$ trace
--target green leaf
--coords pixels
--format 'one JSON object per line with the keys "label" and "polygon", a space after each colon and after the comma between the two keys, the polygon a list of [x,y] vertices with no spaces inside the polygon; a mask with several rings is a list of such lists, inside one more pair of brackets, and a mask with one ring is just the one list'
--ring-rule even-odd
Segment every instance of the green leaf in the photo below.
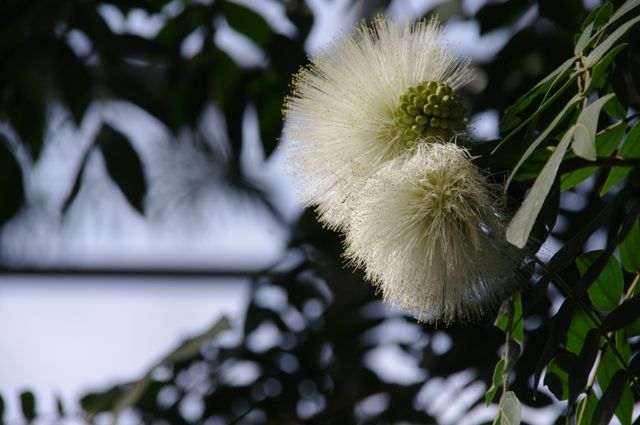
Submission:
{"label": "green leaf", "polygon": [[597,157],[596,144],[596,138],[598,119],[602,108],[615,94],[609,94],[598,99],[582,110],[575,125],[575,129],[572,147],[577,156],[584,158],[588,160],[595,161]]}
{"label": "green leaf", "polygon": [[575,58],[571,58],[563,63],[537,84],[528,92],[515,102],[513,105],[506,109],[500,124],[502,131],[509,131],[521,122],[521,120],[517,115],[524,110],[539,96],[546,93],[554,87],[557,82],[561,80],[574,62]]}
{"label": "green leaf", "polygon": [[626,372],[621,370],[617,372],[604,392],[602,397],[598,403],[593,418],[592,425],[608,425],[622,397],[622,394],[627,383],[627,377]]}
{"label": "green leaf", "polygon": [[591,425],[593,416],[598,401],[597,397],[592,390],[587,396],[583,398],[578,405],[576,412],[576,425]]}
{"label": "green leaf", "polygon": [[591,36],[594,25],[593,23],[589,23],[583,31],[577,41],[574,50],[574,54],[577,55],[581,53],[588,44]]}
{"label": "green leaf", "polygon": [[498,361],[495,367],[492,381],[492,385],[486,393],[485,398],[485,402],[487,406],[491,404],[497,392],[502,384],[503,375],[506,361],[504,357]]}
{"label": "green leaf", "polygon": [[627,0],[626,2],[622,4],[622,6],[618,9],[616,11],[613,15],[610,20],[610,23],[612,23],[634,8],[638,6],[640,6],[640,0]]}
{"label": "green leaf", "polygon": [[634,25],[638,22],[640,22],[640,16],[637,16],[619,27],[612,33],[601,43],[593,49],[585,59],[585,64],[588,68],[594,66],[602,57],[606,52],[610,50],[617,41]]}
{"label": "green leaf", "polygon": [[20,394],[20,403],[21,411],[23,416],[27,421],[31,421],[35,419],[36,415],[36,402],[34,394],[30,391],[25,391]]}
{"label": "green leaf", "polygon": [[594,329],[595,325],[583,310],[578,310],[574,314],[568,329],[566,341],[565,345],[568,350],[578,355],[582,350],[587,335],[590,330]]}
{"label": "green leaf", "polygon": [[571,127],[566,133],[543,168],[524,201],[507,227],[506,237],[508,241],[517,247],[522,248],[525,246],[536,219],[554,181],[560,164],[567,150],[569,144],[572,139],[575,127]]}
{"label": "green leaf", "polygon": [[607,2],[593,9],[589,14],[582,24],[580,29],[585,30],[586,26],[592,23],[594,24],[594,28],[597,29],[608,22],[612,14],[613,10],[613,6],[611,3]]}
{"label": "green leaf", "polygon": [[601,327],[601,332],[608,332],[621,329],[628,325],[640,317],[640,295],[636,295],[630,299],[625,301],[608,315],[604,320]]}
{"label": "green leaf", "polygon": [[265,45],[271,32],[270,27],[262,16],[251,9],[230,1],[223,2],[223,11],[225,18],[231,27],[241,34],[249,38],[259,46]]}
{"label": "green leaf", "polygon": [[632,273],[637,272],[640,268],[640,220],[636,219],[636,222],[627,236],[619,246],[620,258],[625,269],[627,272]]}
{"label": "green leaf", "polygon": [[565,300],[557,313],[551,320],[549,336],[543,348],[536,364],[533,388],[537,388],[543,370],[553,357],[554,353],[565,339],[574,313],[574,308],[572,304],[569,300]]}
{"label": "green leaf", "polygon": [[524,340],[524,327],[522,317],[522,302],[520,292],[513,297],[504,302],[499,315],[495,323],[498,328],[505,332],[509,331],[513,339],[519,343],[522,344]]}
{"label": "green leaf", "polygon": [[12,153],[8,148],[6,143],[0,137],[0,198],[3,202],[0,202],[0,226],[12,217],[22,206],[25,199],[24,192],[22,171],[16,159]]}
{"label": "green leaf", "polygon": [[[621,267],[617,259],[612,255],[595,281],[588,289],[589,296],[595,307],[602,310],[611,311],[617,307],[622,296],[624,288],[624,278]],[[584,276],[587,271],[596,260],[601,256],[604,251],[600,250],[583,254],[576,258],[576,264],[581,275]]]}
{"label": "green leaf", "polygon": [[591,76],[587,88],[584,92],[588,93],[594,90],[600,89],[606,85],[608,72],[611,64],[616,57],[622,50],[628,46],[627,42],[618,45],[611,50],[599,61],[591,68]]}
{"label": "green leaf", "polygon": [[579,394],[583,392],[586,388],[589,376],[597,356],[600,346],[600,336],[597,329],[590,329],[587,334],[581,350],[575,362],[571,368],[569,374],[569,406],[573,405],[577,399]]}
{"label": "green leaf", "polygon": [[514,392],[508,391],[503,394],[500,401],[498,414],[493,424],[496,425],[519,425],[521,420],[521,406],[519,401]]}
{"label": "green leaf", "polygon": [[[596,137],[596,148],[598,157],[606,157],[611,155],[618,146],[625,133],[626,127],[621,123],[605,130]],[[561,190],[564,191],[572,188],[583,181],[594,173],[599,170],[599,167],[594,166],[592,167],[585,167],[562,175],[561,180]]]}
{"label": "green leaf", "polygon": [[127,138],[120,132],[105,124],[102,128],[96,139],[96,145],[99,145],[103,154],[108,173],[132,206],[141,213],[143,213],[143,201],[147,187],[142,165],[137,153],[131,146]]}
{"label": "green leaf", "polygon": [[[617,156],[622,158],[631,157],[640,157],[640,122],[638,120],[629,132]],[[614,186],[629,174],[631,167],[612,167],[606,180],[600,192],[600,196],[602,197]]]}
{"label": "green leaf", "polygon": [[553,360],[548,364],[544,379],[544,383],[553,394],[560,400],[567,400],[569,396],[569,371],[576,360],[576,355],[565,350],[560,350]]}
{"label": "green leaf", "polygon": [[[607,389],[615,374],[622,369],[617,358],[609,347],[607,347],[601,356],[596,375],[599,384],[603,391]],[[616,415],[623,425],[631,424],[631,419],[633,404],[633,396],[630,387],[624,390],[619,406],[616,408]]]}

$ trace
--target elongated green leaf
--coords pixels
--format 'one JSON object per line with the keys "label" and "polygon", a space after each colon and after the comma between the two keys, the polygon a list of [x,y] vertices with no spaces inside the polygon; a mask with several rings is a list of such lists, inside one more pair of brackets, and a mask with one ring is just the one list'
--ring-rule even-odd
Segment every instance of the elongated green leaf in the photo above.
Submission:
{"label": "elongated green leaf", "polygon": [[596,135],[599,115],[604,104],[612,98],[615,94],[610,94],[598,99],[582,110],[575,125],[575,131],[572,146],[573,151],[579,156],[588,160],[595,161],[597,156],[596,143]]}
{"label": "elongated green leaf", "polygon": [[524,327],[522,317],[522,302],[521,295],[518,293],[512,298],[504,302],[499,315],[495,323],[496,326],[503,331],[509,331],[513,339],[522,345],[524,338]]}
{"label": "elongated green leaf", "polygon": [[619,247],[621,260],[624,267],[629,273],[637,272],[640,268],[640,220],[636,219],[636,222],[629,233],[620,245]]}
{"label": "elongated green leaf", "polygon": [[[640,157],[640,121],[637,121],[628,134],[617,156],[622,158],[629,157]],[[631,167],[613,167],[610,171],[608,176],[600,192],[601,197],[605,195],[608,191],[631,172]]]}
{"label": "elongated green leaf", "polygon": [[229,25],[241,34],[248,37],[259,46],[264,46],[271,31],[270,27],[262,16],[251,9],[230,1],[223,2],[223,13]]}
{"label": "elongated green leaf", "polygon": [[627,43],[623,43],[618,45],[605,54],[606,55],[592,67],[591,74],[586,91],[587,93],[604,87],[608,81],[606,77],[612,62],[621,51],[629,45]]}
{"label": "elongated green leaf", "polygon": [[613,12],[613,5],[607,2],[598,6],[592,10],[582,24],[580,29],[585,30],[586,26],[592,23],[594,24],[594,29],[599,29],[600,27],[608,22]]}
{"label": "elongated green leaf", "polygon": [[497,392],[500,388],[502,384],[503,375],[506,361],[503,356],[498,362],[495,367],[491,386],[486,393],[485,398],[485,402],[487,406],[491,404]]}
{"label": "elongated green leaf", "polygon": [[577,55],[581,53],[588,44],[593,30],[594,24],[590,22],[583,31],[577,41],[574,50],[574,54]]}
{"label": "elongated green leaf", "polygon": [[593,416],[593,425],[608,425],[619,403],[628,378],[625,371],[619,371],[613,378],[604,393],[597,406]]}
{"label": "elongated green leaf", "polygon": [[594,329],[595,325],[583,310],[577,310],[574,314],[567,332],[567,336],[565,345],[568,351],[578,354],[582,351],[586,337],[590,330]]}
{"label": "elongated green leaf", "polygon": [[590,392],[587,397],[583,398],[578,405],[576,412],[576,425],[591,425],[594,412],[598,402],[597,396],[592,392]]}
{"label": "elongated green leaf", "polygon": [[569,373],[569,405],[572,406],[577,399],[579,394],[583,392],[586,388],[591,369],[592,369],[598,353],[600,344],[600,336],[597,329],[590,329],[585,338],[584,343],[576,361],[573,365]]}
{"label": "elongated green leaf", "polygon": [[544,346],[536,364],[534,380],[534,389],[537,389],[543,369],[544,369],[552,358],[555,352],[567,335],[568,330],[574,313],[574,308],[572,304],[569,300],[565,300],[557,313],[551,320],[550,331],[549,336]]}
{"label": "elongated green leaf", "polygon": [[[594,306],[602,310],[611,311],[617,307],[622,296],[624,288],[624,277],[618,260],[613,256],[611,256],[603,269],[592,285],[588,289],[589,296]],[[576,264],[580,272],[583,276],[594,262],[602,255],[603,251],[600,250],[587,253],[580,256],[576,259]]]}
{"label": "elongated green leaf", "polygon": [[[596,137],[596,148],[598,157],[605,157],[610,156],[617,147],[625,134],[626,128],[624,124],[621,123],[610,128],[609,128]],[[583,181],[594,173],[599,170],[599,167],[594,166],[592,167],[586,167],[564,174],[561,178],[561,190],[564,191],[572,188]]]}
{"label": "elongated green leaf", "polygon": [[521,120],[517,115],[531,104],[536,98],[554,87],[557,82],[561,80],[574,62],[574,57],[566,61],[559,66],[511,106],[507,108],[500,124],[502,131],[509,131],[521,122]]}
{"label": "elongated green leaf", "polygon": [[[598,383],[604,392],[608,387],[615,374],[622,369],[618,359],[613,353],[611,348],[607,347],[604,351],[600,359],[596,375],[598,380]],[[631,424],[631,417],[633,406],[633,396],[629,387],[622,394],[621,401],[616,409],[615,414],[623,425]]]}
{"label": "elongated green leaf", "polygon": [[624,302],[607,316],[603,322],[601,328],[601,332],[608,332],[621,329],[628,325],[640,317],[640,295],[637,295]]}
{"label": "elongated green leaf", "polygon": [[610,50],[617,41],[634,25],[640,21],[640,16],[637,16],[619,27],[612,33],[601,43],[591,51],[585,60],[586,67],[591,67],[597,63],[603,56],[606,52]]}
{"label": "elongated green leaf", "polygon": [[100,146],[106,165],[109,174],[132,206],[141,213],[143,213],[143,201],[147,187],[142,165],[137,153],[131,146],[127,138],[120,132],[107,125],[104,125],[97,137],[96,144]]}
{"label": "elongated green leaf", "polygon": [[559,166],[566,152],[573,135],[575,127],[571,127],[565,134],[553,153],[543,168],[523,203],[509,224],[507,229],[506,236],[507,240],[514,245],[520,248],[525,246],[532,228],[556,176]]}
{"label": "elongated green leaf", "polygon": [[640,6],[640,0],[627,0],[622,4],[620,8],[618,8],[612,16],[610,20],[611,24],[617,20],[630,11],[636,7]]}
{"label": "elongated green leaf", "polygon": [[511,390],[503,394],[500,401],[498,415],[494,421],[494,425],[519,425],[521,421],[521,406],[519,401],[515,394]]}

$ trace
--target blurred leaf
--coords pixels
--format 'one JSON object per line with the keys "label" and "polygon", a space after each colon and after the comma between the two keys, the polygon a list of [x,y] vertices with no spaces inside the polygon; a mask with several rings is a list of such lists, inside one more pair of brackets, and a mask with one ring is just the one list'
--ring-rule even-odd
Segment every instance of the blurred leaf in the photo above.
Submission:
{"label": "blurred leaf", "polygon": [[582,110],[575,125],[574,140],[573,138],[572,148],[576,155],[591,161],[595,161],[597,156],[596,145],[596,135],[599,115],[602,108],[614,95],[610,94],[598,99]]}
{"label": "blurred leaf", "polygon": [[581,399],[576,410],[576,425],[591,425],[593,416],[598,401],[597,397],[592,390],[586,397]]}
{"label": "blurred leaf", "polygon": [[[589,296],[594,306],[602,310],[611,311],[617,307],[622,296],[624,288],[624,277],[618,260],[612,255],[608,260],[605,267],[600,273],[593,284],[588,289]],[[583,276],[595,261],[602,255],[603,251],[594,251],[580,255],[576,260],[576,264],[580,272]]]}
{"label": "blurred leaf", "polygon": [[[629,158],[640,157],[640,121],[638,121],[629,132],[617,156],[623,158]],[[600,196],[604,196],[609,190],[629,174],[631,167],[612,167],[606,180],[600,192]]]}
{"label": "blurred leaf", "polygon": [[519,401],[515,394],[510,390],[502,395],[500,401],[498,414],[493,424],[496,425],[519,425],[521,418],[521,406]]}
{"label": "blurred leaf", "polygon": [[558,7],[558,3],[553,0],[539,0],[538,5],[540,14],[545,17],[549,18],[555,25],[566,28],[575,28],[579,23],[583,16],[584,10],[583,3],[579,0],[570,0],[563,2],[562,7]]}
{"label": "blurred leaf", "polygon": [[25,198],[24,192],[22,171],[16,159],[12,153],[8,148],[4,140],[0,137],[0,198],[2,201],[0,204],[0,226],[10,219],[23,205]]}
{"label": "blurred leaf", "polygon": [[601,332],[609,332],[621,329],[628,325],[635,320],[640,317],[640,295],[637,295],[625,301],[608,315],[604,320],[601,327]]}
{"label": "blurred leaf", "polygon": [[620,245],[619,247],[620,257],[625,270],[630,273],[638,272],[640,269],[640,221],[636,218],[636,222],[629,233]]}
{"label": "blurred leaf", "polygon": [[[624,124],[620,123],[605,130],[596,137],[596,148],[598,157],[605,157],[610,156],[617,147],[625,133],[626,129]],[[594,166],[592,167],[585,167],[562,175],[561,180],[561,190],[564,191],[572,188],[583,181],[601,168]]]}
{"label": "blurred leaf", "polygon": [[586,337],[590,330],[594,329],[595,325],[584,311],[580,309],[575,312],[569,326],[565,345],[568,350],[579,355],[583,348]]}
{"label": "blurred leaf", "polygon": [[103,154],[109,175],[120,189],[132,207],[133,207],[142,214],[144,213],[143,202],[147,187],[142,165],[137,153],[131,146],[126,136],[109,126],[104,124],[96,138],[95,144],[99,146]]}
{"label": "blurred leaf", "polygon": [[503,356],[498,362],[494,370],[493,376],[492,383],[491,387],[487,391],[485,397],[485,402],[487,406],[491,404],[497,392],[500,388],[502,384],[503,375],[505,366],[505,360]]}
{"label": "blurred leaf", "polygon": [[598,403],[593,416],[593,425],[608,425],[621,399],[625,387],[627,383],[627,376],[625,371],[618,371],[612,379],[606,390],[604,392],[602,397]]}
{"label": "blurred leaf", "polygon": [[80,163],[80,165],[76,174],[73,185],[62,206],[62,215],[66,214],[79,192],[82,185],[83,174],[90,155],[93,150],[93,146],[86,151]]}
{"label": "blurred leaf", "polygon": [[587,67],[591,67],[595,65],[630,28],[638,22],[640,22],[640,16],[636,16],[636,17],[625,23],[619,27],[589,53],[585,60],[585,64]]}
{"label": "blurred leaf", "polygon": [[5,403],[3,398],[1,394],[0,395],[0,423],[3,423],[5,408]]}
{"label": "blurred leaf", "polygon": [[266,44],[271,31],[270,27],[262,16],[251,9],[230,1],[224,1],[222,8],[225,18],[231,27],[243,35],[249,38],[259,46],[263,46]]}
{"label": "blurred leaf", "polygon": [[569,70],[576,59],[572,58],[567,60],[542,80],[535,86],[519,99],[511,106],[506,109],[500,123],[501,130],[504,132],[511,130],[522,121],[517,115],[525,110],[536,98],[551,91],[552,88],[567,75]]}
{"label": "blurred leaf", "polygon": [[56,408],[57,413],[60,418],[66,417],[65,416],[65,411],[63,402],[61,397],[59,396],[55,396]]}
{"label": "blurred leaf", "polygon": [[575,127],[571,127],[565,134],[535,181],[530,191],[524,201],[507,227],[506,237],[508,241],[517,247],[522,248],[524,247],[542,206],[547,196],[555,178],[560,164],[567,150],[569,144],[572,139]]}
{"label": "blurred leaf", "polygon": [[480,8],[475,17],[480,25],[480,34],[484,34],[502,27],[510,26],[516,23],[527,10],[531,7],[530,3],[524,0],[515,0],[504,2],[487,2]]}
{"label": "blurred leaf", "polygon": [[569,372],[569,396],[568,400],[570,407],[574,404],[580,394],[586,389],[589,376],[592,368],[597,357],[600,346],[600,336],[597,329],[590,329],[587,334],[578,357]]}
{"label": "blurred leaf", "polygon": [[533,386],[536,390],[543,370],[553,357],[560,344],[566,339],[568,330],[571,323],[574,311],[574,307],[569,300],[565,300],[556,315],[549,321],[550,325],[549,335],[537,361],[535,369],[534,384]]}
{"label": "blurred leaf", "polygon": [[36,400],[34,394],[30,391],[25,391],[20,394],[20,406],[23,417],[28,421],[33,421],[36,417]]}

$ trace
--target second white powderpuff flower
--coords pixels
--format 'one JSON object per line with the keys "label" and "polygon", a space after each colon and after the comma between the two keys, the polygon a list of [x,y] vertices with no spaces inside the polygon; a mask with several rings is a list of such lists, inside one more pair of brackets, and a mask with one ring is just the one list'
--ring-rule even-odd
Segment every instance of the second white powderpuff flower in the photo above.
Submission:
{"label": "second white powderpuff flower", "polygon": [[472,163],[466,150],[452,143],[419,145],[412,154],[389,162],[370,178],[358,199],[358,208],[353,214],[346,240],[346,255],[356,265],[364,269],[367,276],[381,292],[385,301],[411,311],[419,321],[434,322],[475,321],[520,288],[513,274],[518,262],[518,254],[504,240],[504,226],[502,218],[489,191],[486,179]]}
{"label": "second white powderpuff flower", "polygon": [[285,102],[283,141],[288,152],[293,175],[306,204],[316,206],[321,221],[331,229],[345,230],[353,204],[353,199],[369,176],[383,163],[398,156],[415,144],[428,140],[445,142],[465,132],[466,128],[462,103],[454,90],[472,80],[472,71],[454,55],[436,20],[399,24],[382,17],[375,19],[372,27],[362,24],[352,33],[336,40],[310,59],[310,64],[302,68],[292,80],[292,93]]}

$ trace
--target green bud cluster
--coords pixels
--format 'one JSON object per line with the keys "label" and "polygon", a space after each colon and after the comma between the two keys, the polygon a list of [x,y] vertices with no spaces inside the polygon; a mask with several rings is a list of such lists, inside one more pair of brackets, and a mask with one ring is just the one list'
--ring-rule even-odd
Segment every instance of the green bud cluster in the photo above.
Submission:
{"label": "green bud cluster", "polygon": [[418,138],[438,137],[448,141],[456,132],[464,130],[466,125],[465,110],[458,95],[454,93],[450,85],[433,81],[423,81],[414,87],[410,87],[405,93],[400,96],[399,105],[394,112],[394,123],[400,131],[401,140],[408,146],[412,146]]}

